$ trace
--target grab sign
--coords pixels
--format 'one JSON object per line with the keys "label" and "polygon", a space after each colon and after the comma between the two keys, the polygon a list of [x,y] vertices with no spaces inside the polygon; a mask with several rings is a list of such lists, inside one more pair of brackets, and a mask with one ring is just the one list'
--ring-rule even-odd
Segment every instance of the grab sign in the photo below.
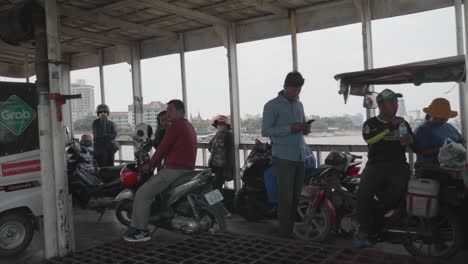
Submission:
{"label": "grab sign", "polygon": [[8,129],[14,134],[18,136],[27,128],[36,117],[36,112],[16,95],[11,95],[0,107],[0,123]]}

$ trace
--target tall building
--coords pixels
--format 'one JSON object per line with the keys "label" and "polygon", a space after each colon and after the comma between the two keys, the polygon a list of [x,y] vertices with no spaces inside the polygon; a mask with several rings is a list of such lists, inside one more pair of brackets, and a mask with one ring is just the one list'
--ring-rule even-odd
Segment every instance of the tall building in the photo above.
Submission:
{"label": "tall building", "polygon": [[81,94],[81,99],[77,99],[71,100],[72,112],[72,116],[73,120],[81,119],[89,115],[95,115],[95,109],[94,86],[90,85],[87,85],[85,80],[80,79],[75,83],[71,83],[71,94]]}
{"label": "tall building", "polygon": [[114,122],[118,129],[119,128],[129,128],[131,127],[131,123],[129,120],[129,113],[127,112],[111,112],[109,118],[110,120]]}
{"label": "tall building", "polygon": [[[157,102],[153,101],[151,102],[143,105],[143,122],[152,126],[154,132],[156,130],[157,126],[157,116],[161,111],[166,110],[167,106],[167,105],[161,102],[157,101]],[[132,126],[135,126],[135,121],[133,112],[134,110],[133,104],[128,106],[128,110],[129,110],[128,114],[129,118],[131,121]]]}

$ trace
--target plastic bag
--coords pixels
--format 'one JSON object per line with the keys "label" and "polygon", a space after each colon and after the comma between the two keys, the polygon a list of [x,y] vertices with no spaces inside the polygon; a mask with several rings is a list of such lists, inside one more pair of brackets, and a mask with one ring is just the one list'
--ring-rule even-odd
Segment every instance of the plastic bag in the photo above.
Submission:
{"label": "plastic bag", "polygon": [[456,143],[449,139],[446,139],[444,145],[440,148],[438,157],[440,165],[443,167],[454,169],[464,169],[466,162],[466,150],[462,144]]}

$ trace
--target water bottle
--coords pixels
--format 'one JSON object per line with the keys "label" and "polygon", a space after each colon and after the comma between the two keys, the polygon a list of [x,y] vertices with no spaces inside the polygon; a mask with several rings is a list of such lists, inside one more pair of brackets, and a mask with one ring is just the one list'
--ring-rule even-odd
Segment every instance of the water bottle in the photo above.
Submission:
{"label": "water bottle", "polygon": [[407,128],[405,123],[401,123],[399,126],[399,134],[400,138],[408,135],[408,133]]}

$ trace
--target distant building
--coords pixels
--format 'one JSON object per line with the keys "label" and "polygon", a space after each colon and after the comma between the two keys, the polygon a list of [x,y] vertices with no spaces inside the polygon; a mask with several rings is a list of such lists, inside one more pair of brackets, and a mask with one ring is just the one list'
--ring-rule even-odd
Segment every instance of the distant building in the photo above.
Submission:
{"label": "distant building", "polygon": [[398,110],[397,115],[402,117],[406,117],[408,116],[407,114],[406,107],[404,99],[400,98],[398,100]]}
{"label": "distant building", "polygon": [[[157,116],[161,111],[166,110],[167,106],[167,105],[161,102],[157,101],[157,102],[154,101],[143,105],[143,122],[152,126],[154,132],[156,130],[157,126]],[[133,104],[128,106],[128,115],[131,126],[135,126],[134,109]]]}
{"label": "distant building", "polygon": [[118,128],[129,128],[131,127],[131,123],[129,121],[129,113],[127,112],[111,112],[109,118],[109,119],[113,121],[117,127]]}
{"label": "distant building", "polygon": [[418,120],[423,119],[422,112],[421,110],[413,110],[408,112],[408,116],[409,116],[411,120]]}
{"label": "distant building", "polygon": [[82,99],[75,99],[71,100],[72,116],[73,120],[81,119],[89,115],[95,115],[95,105],[94,90],[94,86],[90,85],[87,85],[85,80],[80,79],[75,83],[71,83],[71,94],[81,94]]}

